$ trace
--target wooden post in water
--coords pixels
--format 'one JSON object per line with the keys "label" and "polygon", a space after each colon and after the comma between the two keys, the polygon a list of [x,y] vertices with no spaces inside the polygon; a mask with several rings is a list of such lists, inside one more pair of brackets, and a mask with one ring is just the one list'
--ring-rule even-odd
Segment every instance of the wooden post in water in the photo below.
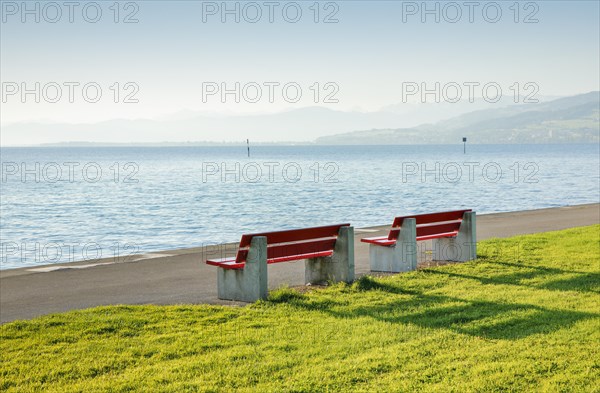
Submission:
{"label": "wooden post in water", "polygon": [[247,139],[247,154],[249,158],[250,156],[250,152],[249,139]]}

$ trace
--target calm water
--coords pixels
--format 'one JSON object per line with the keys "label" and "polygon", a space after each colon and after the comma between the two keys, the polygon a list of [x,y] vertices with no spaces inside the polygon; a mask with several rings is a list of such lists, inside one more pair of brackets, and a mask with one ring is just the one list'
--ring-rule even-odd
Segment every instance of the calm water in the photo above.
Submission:
{"label": "calm water", "polygon": [[248,159],[244,147],[210,147],[12,148],[2,148],[1,217],[2,269],[188,247],[238,240],[241,233],[348,222],[358,227],[390,223],[395,215],[468,208],[484,213],[530,209],[599,202],[599,153],[597,145],[471,145],[464,155],[462,145],[450,146],[341,146],[254,147]]}

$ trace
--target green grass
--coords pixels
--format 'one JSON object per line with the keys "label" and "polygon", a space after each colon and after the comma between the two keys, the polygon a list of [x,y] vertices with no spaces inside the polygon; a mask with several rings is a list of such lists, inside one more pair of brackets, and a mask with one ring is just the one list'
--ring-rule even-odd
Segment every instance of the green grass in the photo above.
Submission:
{"label": "green grass", "polygon": [[459,391],[527,391],[600,392],[600,284],[599,225],[549,233],[480,242],[478,261],[451,265],[383,278],[364,277],[351,285],[339,285],[302,294],[288,288],[273,292],[269,300],[246,307],[191,306],[125,306],[105,307],[48,316],[1,326],[0,391],[112,392],[275,391],[307,392],[312,391]]}

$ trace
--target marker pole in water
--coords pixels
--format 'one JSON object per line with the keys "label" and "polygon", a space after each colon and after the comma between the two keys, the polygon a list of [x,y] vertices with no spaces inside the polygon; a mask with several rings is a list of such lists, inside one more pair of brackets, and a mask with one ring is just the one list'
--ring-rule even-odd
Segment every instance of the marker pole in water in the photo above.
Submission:
{"label": "marker pole in water", "polygon": [[466,146],[467,138],[465,137],[462,138],[463,142],[463,154],[466,154]]}
{"label": "marker pole in water", "polygon": [[250,152],[249,139],[247,139],[247,154],[249,158],[250,156]]}

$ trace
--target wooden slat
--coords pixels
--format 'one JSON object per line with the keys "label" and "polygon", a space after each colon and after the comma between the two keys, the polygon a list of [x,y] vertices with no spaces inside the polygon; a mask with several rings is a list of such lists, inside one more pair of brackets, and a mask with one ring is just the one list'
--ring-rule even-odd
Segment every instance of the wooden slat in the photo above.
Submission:
{"label": "wooden slat", "polygon": [[424,214],[418,215],[398,217],[395,218],[392,227],[395,228],[401,227],[403,219],[408,218],[415,218],[417,226],[418,225],[447,221],[450,221],[462,219],[464,213],[472,211],[471,209],[466,210],[452,211],[445,212]]}
{"label": "wooden slat", "polygon": [[415,218],[417,227],[417,237],[418,235],[418,230],[419,226],[434,223],[450,221],[456,221],[460,222],[465,212],[469,212],[473,210],[469,209],[467,210],[451,211],[436,213],[424,214],[411,216],[397,217],[395,218],[391,229],[388,236],[388,240],[396,240],[399,235],[403,220],[406,218]]}
{"label": "wooden slat", "polygon": [[[323,252],[326,251],[333,251],[337,237],[330,237],[325,239],[305,241],[301,242],[277,244],[267,245],[267,259],[282,258],[282,257]],[[242,263],[246,261],[249,250],[249,248],[239,250],[236,260],[238,263]]]}
{"label": "wooden slat", "polygon": [[230,262],[235,261],[235,257],[225,257],[221,258],[212,258],[206,261],[208,262],[206,263],[211,262],[210,264],[216,264]]}
{"label": "wooden slat", "polygon": [[271,259],[268,259],[267,262],[269,264],[284,262],[299,260],[315,258],[320,257],[325,257],[333,255],[333,250],[327,250],[329,251],[316,252],[305,254],[297,254],[289,256],[285,256]]}
{"label": "wooden slat", "polygon": [[456,232],[441,233],[437,233],[435,234],[418,237],[415,239],[418,241],[422,241],[434,239],[443,238],[448,238],[455,237],[458,235],[458,231],[454,231]]}
{"label": "wooden slat", "polygon": [[207,264],[224,268],[229,269],[239,269],[243,268],[245,264],[236,262],[234,258],[220,258],[222,259],[208,260],[206,262]]}
{"label": "wooden slat", "polygon": [[[327,257],[333,255],[333,250],[327,250],[329,251],[314,252],[303,254],[298,254],[268,259],[266,263],[270,264],[293,261],[321,257]],[[245,262],[237,262],[231,258],[223,258],[218,260],[210,260],[206,261],[207,264],[220,267],[227,269],[243,269],[245,265]]]}
{"label": "wooden slat", "polygon": [[333,251],[337,237],[338,236],[321,240],[307,242],[288,244],[279,244],[268,247],[267,252],[267,258],[269,259],[278,258],[286,256],[298,255],[323,252],[326,251]]}
{"label": "wooden slat", "polygon": [[347,223],[345,224],[340,224],[327,226],[307,228],[272,232],[248,234],[243,235],[240,241],[240,248],[249,247],[253,237],[258,236],[263,236],[267,237],[267,243],[269,244],[286,243],[299,241],[337,236],[339,229],[343,226],[351,226]]}
{"label": "wooden slat", "polygon": [[437,234],[452,232],[458,231],[460,227],[460,221],[454,222],[422,226],[416,228],[416,233],[417,237],[427,236]]}
{"label": "wooden slat", "polygon": [[[422,226],[417,226],[416,230],[417,238],[424,236],[434,235],[439,233],[440,234],[448,232],[457,232],[459,229],[462,221],[455,221],[438,224],[430,224]],[[392,229],[387,239],[395,242],[399,236],[400,232],[400,229]],[[446,229],[450,229],[447,232]]]}
{"label": "wooden slat", "polygon": [[388,237],[384,236],[384,237],[364,238],[361,239],[361,242],[380,245],[385,246],[390,246],[395,244],[397,240],[389,240]]}

